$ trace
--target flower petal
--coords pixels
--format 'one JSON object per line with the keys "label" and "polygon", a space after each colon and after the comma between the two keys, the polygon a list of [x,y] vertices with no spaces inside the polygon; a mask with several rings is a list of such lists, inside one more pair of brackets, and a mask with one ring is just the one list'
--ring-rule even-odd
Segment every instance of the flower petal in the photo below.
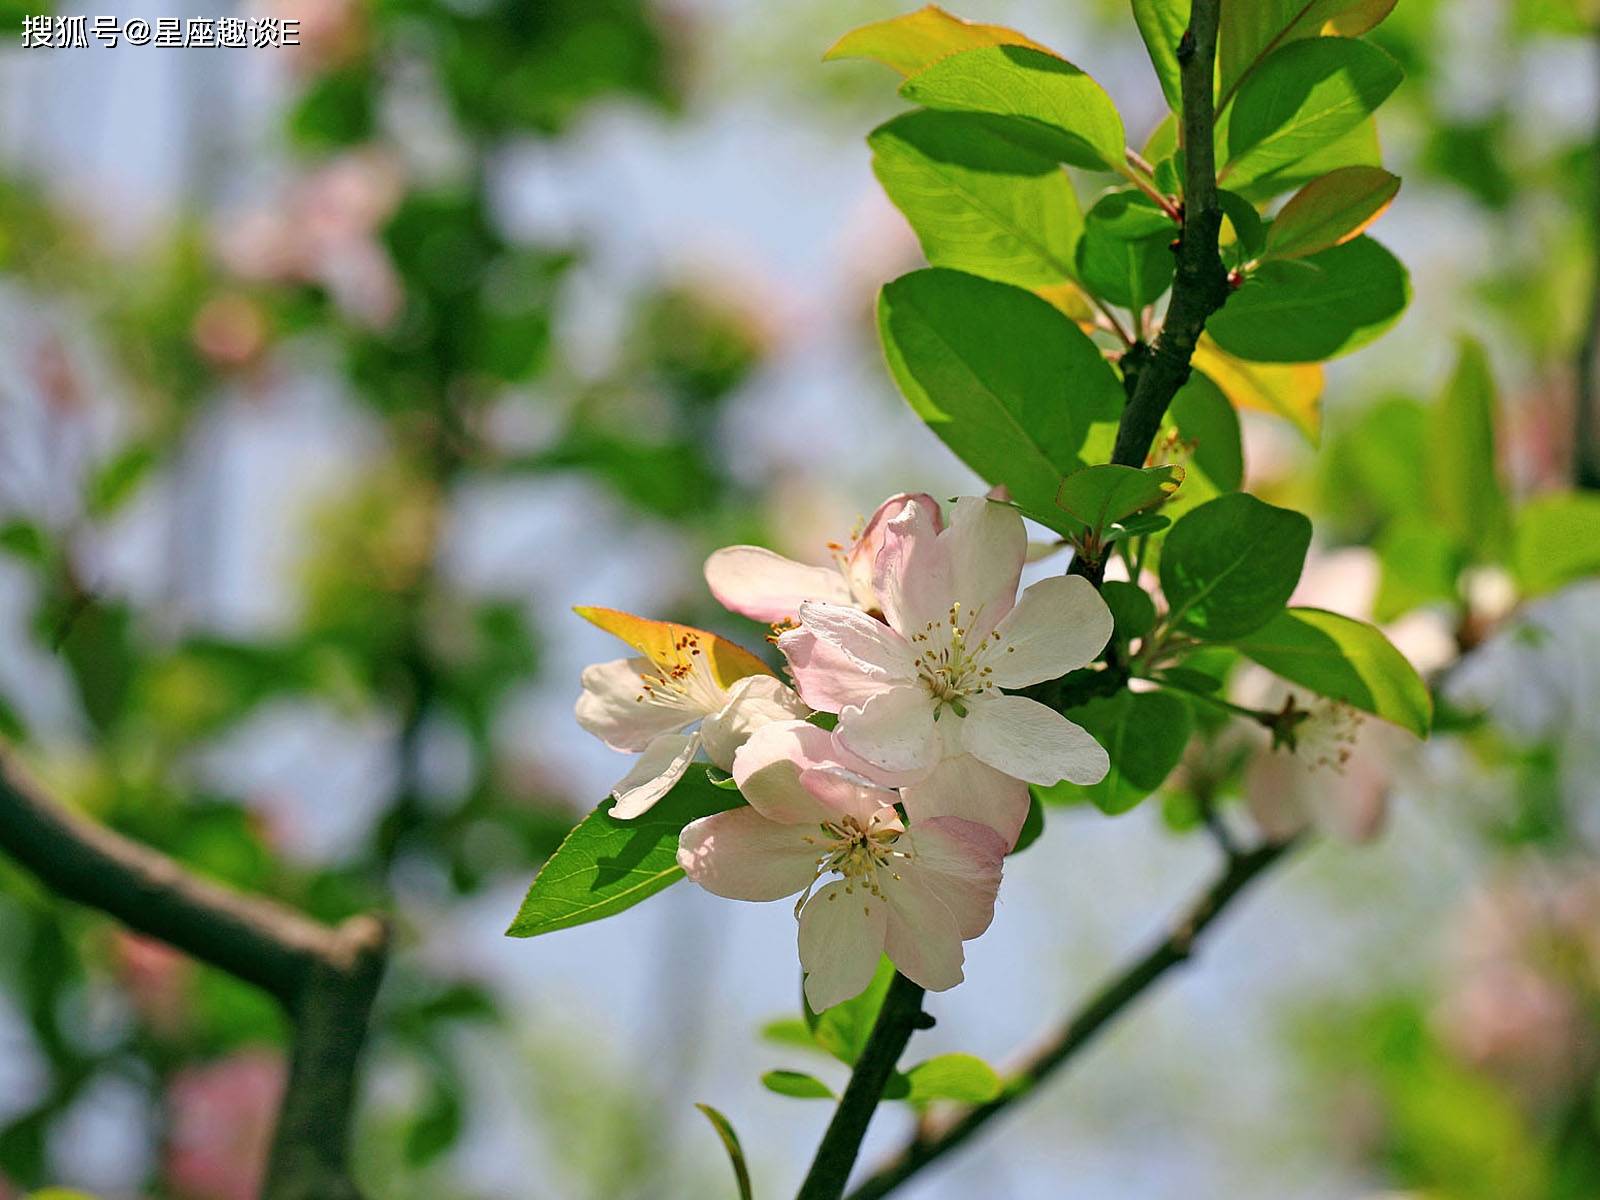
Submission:
{"label": "flower petal", "polygon": [[814,879],[821,854],[814,844],[808,844],[806,827],[774,823],[752,808],[743,807],[694,820],[681,831],[677,862],[689,878],[707,890],[726,898],[750,901],[770,901],[792,896],[806,888]]}
{"label": "flower petal", "polygon": [[907,637],[930,624],[946,621],[951,599],[949,548],[946,537],[940,531],[937,505],[914,496],[883,526],[883,546],[874,565],[874,588],[888,624]]}
{"label": "flower petal", "polygon": [[911,501],[918,501],[931,513],[933,530],[937,534],[942,526],[938,503],[930,496],[923,493],[912,494],[900,493],[885,499],[867,521],[859,537],[853,545],[845,565],[845,573],[854,604],[866,611],[881,610],[874,583],[876,560],[883,547],[887,524],[901,513]]}
{"label": "flower petal", "polygon": [[609,814],[623,820],[637,817],[652,807],[673,788],[685,773],[698,751],[700,742],[698,735],[665,734],[650,742],[630,772],[612,789],[616,802]]}
{"label": "flower petal", "polygon": [[963,980],[964,949],[958,922],[927,876],[917,870],[911,862],[902,862],[898,878],[885,886],[885,894],[889,911],[885,936],[885,949],[898,970],[914,982],[932,991],[947,990]]}
{"label": "flower petal", "polygon": [[655,677],[649,658],[616,659],[586,667],[581,676],[582,692],[575,706],[575,716],[580,726],[617,751],[638,753],[660,734],[679,731],[698,718],[695,712],[655,703],[642,687],[646,673]]}
{"label": "flower petal", "polygon": [[970,754],[963,753],[942,760],[931,772],[918,781],[903,788],[902,797],[907,813],[916,828],[921,829],[932,819],[949,817],[982,824],[997,833],[1009,849],[1015,844],[1027,815],[1030,803],[1027,784],[984,763]]}
{"label": "flower petal", "polygon": [[909,643],[886,624],[854,608],[830,604],[806,603],[799,609],[799,619],[803,627],[841,651],[857,670],[885,683],[915,678],[915,655]]}
{"label": "flower petal", "polygon": [[801,772],[830,765],[833,745],[830,733],[801,720],[768,724],[755,731],[734,756],[731,768],[734,780],[750,805],[769,820],[786,824],[814,824],[831,819],[834,813],[800,783]]}
{"label": "flower petal", "polygon": [[933,699],[922,687],[898,686],[877,693],[860,707],[850,707],[842,710],[836,731],[837,739],[849,750],[877,766],[890,771],[911,771],[932,767],[938,759],[940,744],[936,736]]}
{"label": "flower petal", "polygon": [[968,636],[969,642],[986,637],[1012,609],[1027,553],[1026,531],[1021,515],[1011,506],[977,497],[962,497],[955,505],[948,530],[940,536],[941,543],[948,543],[949,585],[947,604],[955,602],[961,605],[961,623],[966,626],[969,614],[975,614]]}
{"label": "flower petal", "polygon": [[735,752],[755,730],[775,722],[802,719],[811,711],[793,690],[772,676],[750,676],[736,682],[730,690],[728,703],[720,711],[703,720],[700,731],[709,759],[724,771],[730,769]]}
{"label": "flower petal", "polygon": [[807,703],[817,710],[836,713],[846,706],[861,704],[883,687],[881,680],[860,670],[857,664],[835,645],[819,638],[810,630],[802,628],[784,633],[777,641],[788,662],[791,673],[801,694]]}
{"label": "flower petal", "polygon": [[854,816],[860,821],[876,828],[901,829],[903,825],[894,806],[899,796],[892,791],[875,786],[863,778],[840,768],[822,767],[803,770],[800,775],[800,782],[814,797],[838,814]]}
{"label": "flower petal", "polygon": [[710,632],[693,627],[645,618],[618,610],[591,606],[578,606],[573,612],[622,640],[656,664],[664,673],[683,667],[698,667],[706,672],[711,684],[720,689],[727,689],[739,678],[754,674],[772,674],[771,670],[751,652]]}
{"label": "flower petal", "polygon": [[955,919],[963,940],[980,936],[991,923],[1005,855],[1009,847],[1004,838],[988,825],[953,817],[943,817],[914,824],[908,836],[912,855],[909,866],[938,896]]}
{"label": "flower petal", "polygon": [[1112,636],[1113,620],[1107,605],[1089,580],[1078,576],[1057,576],[1038,581],[1025,590],[1020,601],[995,630],[999,635],[985,661],[992,669],[991,681],[1004,689],[1024,687],[1058,677],[1091,663]]}
{"label": "flower petal", "polygon": [[793,618],[801,603],[808,600],[848,605],[853,604],[850,586],[837,567],[804,565],[761,547],[741,545],[719,549],[706,560],[704,572],[709,589],[718,602],[729,610],[768,624]]}
{"label": "flower petal", "polygon": [[968,715],[961,724],[963,741],[970,753],[999,771],[1045,787],[1065,779],[1082,785],[1098,782],[1109,771],[1109,759],[1104,749],[1086,731],[1051,708],[1025,697],[987,695],[968,699]]}
{"label": "flower petal", "polygon": [[871,981],[884,948],[888,904],[855,886],[847,893],[844,880],[828,883],[806,902],[799,922],[799,955],[806,974],[804,988],[806,999],[813,1011],[820,1012],[859,994]]}

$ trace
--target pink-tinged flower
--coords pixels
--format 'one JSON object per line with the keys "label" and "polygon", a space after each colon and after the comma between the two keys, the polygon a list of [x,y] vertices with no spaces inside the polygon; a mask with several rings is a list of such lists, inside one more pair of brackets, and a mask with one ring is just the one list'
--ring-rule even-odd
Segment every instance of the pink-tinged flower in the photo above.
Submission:
{"label": "pink-tinged flower", "polygon": [[[784,722],[759,729],[735,756],[733,774],[750,805],[693,821],[681,833],[678,860],[688,876],[713,893],[733,899],[769,902],[798,894],[799,946],[808,1003],[818,1012],[859,994],[870,981],[881,954],[886,953],[901,973],[930,990],[947,990],[963,980],[964,941],[981,935],[990,924],[1006,846],[1004,838],[984,824],[947,816],[924,817],[912,801],[842,769],[831,758],[832,740],[826,732],[804,722]],[[893,804],[903,797],[911,823],[908,829]]]}
{"label": "pink-tinged flower", "polygon": [[1009,506],[974,498],[958,500],[949,527],[941,530],[935,506],[914,497],[887,524],[874,578],[885,621],[837,604],[806,602],[799,609],[799,627],[779,638],[802,697],[815,708],[840,714],[836,736],[843,746],[884,771],[929,771],[943,762],[966,754],[1008,776],[1046,786],[1064,779],[1085,785],[1103,778],[1110,764],[1105,752],[1086,731],[1042,703],[1002,692],[1050,680],[1091,663],[1110,637],[1113,619],[1100,596],[1084,578],[1064,576],[1045,579],[1016,595],[1028,543],[1021,516]]}
{"label": "pink-tinged flower", "polygon": [[172,1194],[185,1200],[250,1200],[258,1195],[285,1079],[282,1057],[263,1051],[246,1051],[216,1062],[183,1069],[174,1076],[167,1094],[170,1128],[165,1160],[165,1178]]}
{"label": "pink-tinged flower", "polygon": [[928,507],[937,528],[939,517],[937,505],[927,494],[899,494],[886,499],[865,523],[848,548],[833,542],[829,546],[834,562],[827,567],[798,563],[759,546],[739,545],[719,549],[708,558],[703,571],[710,591],[726,609],[769,624],[793,620],[802,602],[817,601],[853,607],[872,614],[881,609],[873,582],[874,568],[887,524],[914,500]]}
{"label": "pink-tinged flower", "polygon": [[811,710],[754,655],[714,634],[682,625],[651,620],[604,608],[578,608],[575,612],[634,647],[641,655],[588,666],[581,676],[582,692],[575,708],[578,724],[616,750],[641,754],[633,769],[613,788],[615,818],[630,819],[648,810],[673,788],[702,749],[713,764],[730,770],[735,753],[753,731],[770,722],[804,717]]}

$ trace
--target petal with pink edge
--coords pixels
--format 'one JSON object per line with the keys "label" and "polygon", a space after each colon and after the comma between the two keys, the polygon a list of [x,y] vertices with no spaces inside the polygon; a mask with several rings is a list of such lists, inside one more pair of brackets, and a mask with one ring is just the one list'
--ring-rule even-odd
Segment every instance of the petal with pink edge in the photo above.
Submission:
{"label": "petal with pink edge", "polygon": [[944,991],[961,982],[963,978],[964,949],[957,920],[925,874],[917,870],[913,862],[903,862],[899,870],[900,877],[885,886],[889,910],[885,938],[885,950],[901,974],[931,991]]}
{"label": "petal with pink edge", "polygon": [[860,705],[885,685],[876,677],[861,671],[855,662],[836,646],[819,638],[810,630],[802,628],[784,633],[778,640],[778,647],[785,656],[799,692],[810,706],[820,711],[836,713],[849,705]]}
{"label": "petal with pink edge", "polygon": [[986,661],[992,669],[991,681],[1002,688],[1019,688],[1056,678],[1091,663],[1108,642],[1114,625],[1110,611],[1090,581],[1078,576],[1056,576],[1036,582],[1024,591],[1020,601],[995,631],[1000,635]]}
{"label": "petal with pink edge", "polygon": [[883,547],[876,560],[873,585],[888,624],[908,637],[932,624],[945,622],[952,601],[948,541],[940,532],[937,506],[914,497],[884,526]]}
{"label": "petal with pink edge", "polygon": [[769,820],[781,823],[811,825],[832,819],[835,814],[800,783],[801,772],[831,765],[832,739],[828,732],[801,720],[769,724],[757,730],[734,755],[731,769],[734,780],[750,805]]}
{"label": "petal with pink edge", "polygon": [[879,828],[898,829],[903,827],[893,806],[898,798],[897,793],[872,785],[869,781],[839,768],[822,767],[805,770],[800,775],[800,782],[813,796],[841,816],[852,816],[863,823],[870,823]]}
{"label": "petal with pink edge", "polygon": [[681,831],[677,861],[688,877],[707,890],[726,898],[749,901],[773,901],[797,894],[814,880],[820,855],[815,843],[808,843],[805,827],[780,824],[768,820],[753,808],[743,807],[694,820]]}
{"label": "petal with pink edge", "polygon": [[808,600],[850,605],[852,601],[851,589],[838,568],[831,566],[811,566],[788,559],[762,547],[739,545],[717,550],[706,561],[703,573],[712,595],[727,609],[768,624],[793,618],[801,603]]}
{"label": "petal with pink edge", "polygon": [[1047,786],[1065,779],[1082,785],[1098,782],[1109,771],[1109,758],[1104,749],[1084,729],[1044,705],[1024,697],[987,695],[968,699],[968,715],[962,723],[962,741],[970,753],[994,768],[1029,782]]}
{"label": "petal with pink edge", "polygon": [[847,708],[841,713],[836,735],[846,748],[877,766],[890,771],[912,771],[931,767],[938,761],[940,742],[936,736],[933,700],[925,689],[915,685],[894,687],[876,694],[859,708]]}
{"label": "petal with pink edge", "polygon": [[998,834],[1008,850],[1016,843],[1030,805],[1028,786],[1022,780],[995,769],[970,754],[963,753],[943,760],[923,778],[903,788],[902,797],[907,813],[916,828],[935,818],[952,817],[983,824]]}
{"label": "petal with pink edge", "polygon": [[813,1011],[820,1012],[859,994],[871,981],[884,948],[888,914],[886,903],[855,886],[847,893],[844,880],[828,883],[805,903],[799,923],[799,955],[806,974],[804,988],[807,1001]]}
{"label": "petal with pink edge", "polygon": [[575,716],[580,726],[615,750],[638,753],[660,735],[681,730],[698,718],[693,711],[660,705],[650,700],[641,683],[646,673],[655,676],[649,658],[637,657],[610,661],[586,667],[581,676],[582,691],[575,707]]}
{"label": "petal with pink edge", "polygon": [[675,786],[685,773],[700,747],[698,735],[665,734],[650,742],[630,772],[612,789],[616,802],[609,815],[619,819],[632,819],[650,809]]}
{"label": "petal with pink edge", "polygon": [[1026,530],[1021,515],[1011,506],[977,497],[963,497],[957,501],[948,530],[939,539],[948,544],[949,588],[946,603],[957,602],[961,605],[961,624],[966,627],[969,614],[975,614],[968,636],[970,640],[981,639],[994,629],[1013,607],[1027,548]]}
{"label": "petal with pink edge", "polygon": [[991,923],[1005,855],[1009,847],[1001,835],[987,825],[950,816],[916,823],[896,847],[909,847],[912,856],[909,864],[915,874],[935,892],[955,919],[962,939],[978,938]]}
{"label": "petal with pink edge", "polygon": [[886,499],[869,518],[846,560],[845,573],[856,604],[866,610],[881,609],[874,584],[876,560],[883,546],[887,524],[901,513],[910,501],[917,501],[931,512],[933,529],[936,534],[943,526],[937,501],[925,493],[912,494],[900,493]]}
{"label": "petal with pink edge", "polygon": [[886,624],[854,608],[828,604],[808,603],[800,607],[799,620],[804,628],[841,651],[854,669],[884,684],[915,679],[915,655],[909,643]]}

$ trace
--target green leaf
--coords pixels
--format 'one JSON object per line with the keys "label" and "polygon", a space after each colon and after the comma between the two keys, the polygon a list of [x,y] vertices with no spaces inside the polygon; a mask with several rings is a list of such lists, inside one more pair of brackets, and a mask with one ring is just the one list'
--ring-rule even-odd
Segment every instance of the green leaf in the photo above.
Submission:
{"label": "green leaf", "polygon": [[1180,112],[1182,105],[1180,71],[1177,55],[1177,47],[1188,26],[1191,6],[1190,0],[1131,0],[1132,12],[1168,106],[1174,112]]}
{"label": "green leaf", "polygon": [[902,115],[875,130],[867,140],[873,151],[873,169],[889,198],[907,217],[929,262],[1029,288],[1051,285],[1073,277],[1075,249],[1084,224],[1070,180],[1054,158],[1038,153],[1028,142],[1025,123],[980,114],[921,111]]}
{"label": "green leaf", "polygon": [[1403,78],[1399,65],[1383,51],[1366,42],[1345,38],[1317,38],[1286,45],[1273,52],[1242,84],[1229,114],[1226,162],[1218,178],[1234,187],[1289,167],[1354,129],[1386,99]]}
{"label": "green leaf", "polygon": [[1547,592],[1580,578],[1600,574],[1600,496],[1589,491],[1543,495],[1526,504],[1517,517],[1514,561],[1515,575],[1523,590],[1530,595]]}
{"label": "green leaf", "polygon": [[802,1072],[780,1069],[767,1071],[761,1077],[762,1086],[777,1094],[799,1099],[834,1099],[834,1093],[825,1083],[813,1076]]}
{"label": "green leaf", "polygon": [[815,1040],[820,1047],[847,1065],[853,1066],[865,1048],[894,975],[894,966],[887,956],[882,956],[872,981],[862,993],[819,1014],[813,1013],[802,997],[803,1010]]}
{"label": "green leaf", "polygon": [[1311,534],[1311,522],[1300,513],[1272,506],[1244,493],[1227,494],[1198,507],[1176,522],[1166,537],[1160,563],[1160,576],[1172,626],[1214,641],[1233,640],[1265,624],[1283,608],[1299,580]]}
{"label": "green leaf", "polygon": [[810,1026],[803,1020],[798,1018],[778,1018],[768,1022],[761,1028],[761,1035],[763,1039],[788,1047],[816,1051],[821,1049],[816,1043]]}
{"label": "green leaf", "polygon": [[1283,678],[1377,716],[1425,737],[1433,719],[1429,689],[1408,661],[1375,626],[1342,615],[1315,608],[1287,608],[1248,636],[1232,638],[1232,644],[1244,655]]}
{"label": "green leaf", "polygon": [[42,567],[49,561],[52,551],[50,543],[44,530],[33,522],[19,519],[0,524],[0,550],[32,566]]}
{"label": "green leaf", "polygon": [[608,815],[615,801],[608,799],[576,826],[539,871],[506,935],[516,937],[530,937],[595,921],[625,911],[684,877],[675,859],[680,831],[692,821],[742,804],[742,799],[714,786],[702,771],[690,771],[669,794],[643,815],[623,822]]}
{"label": "green leaf", "polygon": [[1044,827],[1044,812],[1037,796],[1030,791],[1030,802],[1028,812],[1019,833],[1017,841],[1007,855],[1016,855],[1029,847],[1042,835]]}
{"label": "green leaf", "polygon": [[1376,26],[1394,8],[1396,0],[1222,0],[1218,53],[1220,96],[1223,104],[1234,94],[1243,78],[1273,50],[1292,42],[1326,33],[1353,38]]}
{"label": "green leaf", "polygon": [[1077,247],[1077,275],[1092,293],[1111,303],[1129,309],[1140,309],[1158,299],[1171,284],[1176,260],[1170,247],[1178,228],[1147,195],[1132,189],[1111,192],[1102,197],[1085,217],[1082,236]]}
{"label": "green leaf", "polygon": [[904,98],[928,108],[951,111],[983,112],[1035,121],[1052,132],[1059,160],[1087,169],[1119,171],[1124,164],[1125,136],[1122,121],[1112,101],[1100,85],[1074,65],[1050,53],[1028,47],[1000,45],[959,52],[937,62],[907,79],[899,91]]}
{"label": "green leaf", "polygon": [[917,72],[951,54],[983,46],[1013,44],[1048,51],[1016,30],[1007,27],[966,21],[930,4],[916,11],[865,25],[846,34],[823,55],[825,61],[848,58],[869,58],[880,62],[905,75]]}
{"label": "green leaf", "polygon": [[1262,204],[1283,193],[1297,189],[1333,171],[1351,166],[1379,167],[1383,163],[1376,119],[1369,116],[1354,127],[1318,150],[1289,165],[1251,180],[1233,179],[1228,186],[1253,203]]}
{"label": "green leaf", "polygon": [[1457,602],[1457,580],[1464,565],[1462,549],[1455,539],[1429,516],[1421,513],[1407,513],[1389,521],[1373,544],[1381,567],[1378,591],[1373,604],[1373,616],[1380,621],[1392,620],[1422,605],[1441,601],[1453,604]]}
{"label": "green leaf", "polygon": [[1500,479],[1495,443],[1496,403],[1495,385],[1483,345],[1473,339],[1464,339],[1459,343],[1456,367],[1429,416],[1428,449],[1423,468],[1428,487],[1429,516],[1479,561],[1494,561],[1505,557],[1509,548],[1509,507]]}
{"label": "green leaf", "polygon": [[1242,438],[1237,413],[1221,390],[1208,376],[1197,371],[1192,373],[1173,399],[1169,412],[1182,441],[1192,447],[1192,465],[1217,491],[1234,491],[1240,487],[1243,479],[1243,457]]}
{"label": "green leaf", "polygon": [[1379,167],[1351,166],[1336,170],[1305,185],[1280,211],[1266,237],[1265,258],[1296,258],[1314,254],[1353,239],[1372,224],[1392,202],[1400,187],[1400,179]]}
{"label": "green leaf", "polygon": [[948,1100],[970,1105],[985,1104],[999,1096],[1003,1085],[999,1074],[981,1058],[963,1053],[951,1053],[934,1057],[912,1067],[905,1073],[909,1086],[905,1099],[919,1107],[935,1101]]}
{"label": "green leaf", "polygon": [[695,1107],[700,1110],[711,1124],[727,1152],[735,1177],[739,1200],[753,1200],[752,1186],[744,1154],[736,1132],[726,1117],[716,1109],[706,1103],[696,1103]]}
{"label": "green leaf", "polygon": [[1183,479],[1183,468],[1172,466],[1137,468],[1114,464],[1098,464],[1073,473],[1063,480],[1057,495],[1057,505],[1086,526],[1097,539],[1107,526],[1122,518],[1161,503],[1177,490]]}
{"label": "green leaf", "polygon": [[1021,511],[1060,533],[1076,529],[1054,502],[1062,478],[1094,457],[1107,457],[1123,402],[1121,385],[1094,343],[1067,316],[1033,293],[960,272],[935,267],[904,276],[883,288],[878,309],[879,329],[889,367],[912,408],[960,459],[991,484],[1004,483]]}
{"label": "green leaf", "polygon": [[1067,711],[1066,716],[1086,729],[1106,750],[1112,764],[1106,777],[1094,785],[1057,784],[1041,793],[1048,802],[1060,803],[1086,797],[1108,816],[1129,811],[1161,785],[1181,758],[1194,724],[1188,704],[1181,698],[1165,691],[1135,692],[1124,689],[1109,697],[1096,699]]}
{"label": "green leaf", "polygon": [[86,507],[91,517],[102,518],[110,515],[132,496],[156,462],[156,454],[151,446],[135,443],[115,455],[97,469],[87,482]]}
{"label": "green leaf", "polygon": [[1102,584],[1101,595],[1113,617],[1116,638],[1123,643],[1145,636],[1154,626],[1156,615],[1154,602],[1146,591],[1134,583],[1117,580],[1107,580]]}
{"label": "green leaf", "polygon": [[1242,359],[1273,363],[1310,363],[1348,353],[1374,340],[1394,324],[1410,301],[1410,282],[1404,267],[1382,246],[1365,236],[1294,262],[1271,262],[1256,271],[1210,320],[1206,329],[1218,347]]}
{"label": "green leaf", "polygon": [[1226,220],[1223,230],[1224,235],[1232,234],[1232,259],[1239,263],[1248,262],[1259,255],[1266,240],[1266,231],[1262,218],[1253,203],[1237,193],[1229,190],[1220,190],[1218,194],[1219,203]]}

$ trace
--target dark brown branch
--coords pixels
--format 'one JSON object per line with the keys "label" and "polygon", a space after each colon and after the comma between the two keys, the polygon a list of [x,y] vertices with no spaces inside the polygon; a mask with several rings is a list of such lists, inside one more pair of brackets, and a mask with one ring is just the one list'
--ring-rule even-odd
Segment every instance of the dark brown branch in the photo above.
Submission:
{"label": "dark brown branch", "polygon": [[1035,1050],[1011,1076],[1002,1095],[988,1104],[973,1107],[941,1125],[921,1131],[899,1152],[849,1194],[848,1200],[879,1200],[927,1166],[964,1144],[995,1118],[1032,1093],[1083,1049],[1099,1032],[1134,1003],[1169,970],[1192,956],[1197,939],[1250,883],[1284,856],[1293,843],[1272,844],[1231,857],[1225,870],[1173,925],[1169,933],[1097,992],[1057,1033]]}
{"label": "dark brown branch", "polygon": [[357,1195],[345,1165],[345,1147],[359,1055],[386,952],[387,928],[374,917],[357,917],[334,929],[270,900],[245,896],[197,877],[175,861],[54,803],[8,753],[0,748],[0,848],[62,898],[89,906],[269,993],[282,1003],[295,1026],[292,1063],[262,1200],[336,1200]]}
{"label": "dark brown branch", "polygon": [[[1574,417],[1573,482],[1579,488],[1600,489],[1600,214],[1591,217],[1591,292],[1587,321],[1577,357],[1574,396]],[[1600,133],[1597,138],[1592,154],[1591,185],[1596,196],[1600,196]],[[1595,28],[1594,49],[1600,52],[1600,24]]]}
{"label": "dark brown branch", "polygon": [[1214,115],[1213,89],[1220,0],[1194,0],[1189,26],[1177,49],[1182,95],[1182,141],[1184,153],[1184,216],[1176,251],[1176,268],[1171,297],[1162,330],[1140,368],[1135,391],[1124,410],[1111,462],[1142,467],[1172,398],[1188,378],[1192,356],[1207,319],[1224,305],[1231,288],[1217,248],[1222,216],[1218,198],[1213,137]]}
{"label": "dark brown branch", "polygon": [[871,1033],[817,1151],[810,1169],[796,1200],[840,1200],[870,1120],[913,1031],[929,1023],[922,1011],[924,989],[896,972]]}

